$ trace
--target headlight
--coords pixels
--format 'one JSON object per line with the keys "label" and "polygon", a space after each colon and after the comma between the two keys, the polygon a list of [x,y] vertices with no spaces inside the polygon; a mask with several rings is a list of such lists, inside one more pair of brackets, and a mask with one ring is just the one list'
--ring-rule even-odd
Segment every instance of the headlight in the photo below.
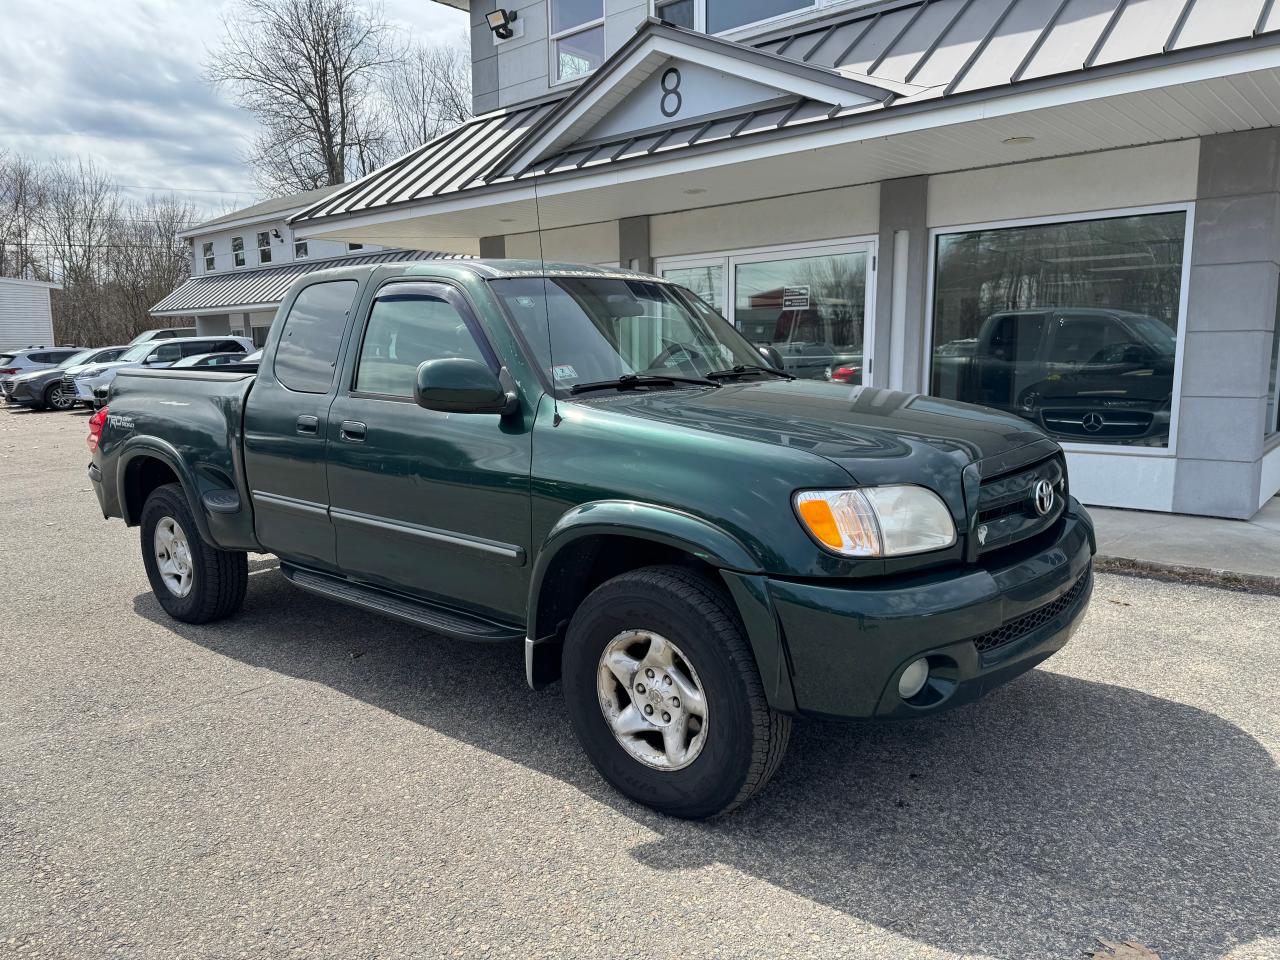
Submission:
{"label": "headlight", "polygon": [[949,547],[956,542],[956,530],[949,511],[937,494],[920,486],[900,485],[843,490],[802,491],[794,496],[795,509],[802,523],[813,537],[829,551],[846,557],[886,557],[920,553]]}

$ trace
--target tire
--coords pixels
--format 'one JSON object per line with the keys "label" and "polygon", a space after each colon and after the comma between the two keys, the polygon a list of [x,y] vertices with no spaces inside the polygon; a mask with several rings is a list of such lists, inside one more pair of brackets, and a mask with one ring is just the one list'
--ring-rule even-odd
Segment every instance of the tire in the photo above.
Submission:
{"label": "tire", "polygon": [[[569,623],[563,655],[564,696],[573,728],[586,754],[605,779],[626,796],[663,813],[689,819],[703,819],[727,813],[761,789],[778,769],[790,736],[791,718],[769,709],[754,659],[739,619],[725,594],[706,577],[679,567],[656,566],[625,573],[601,585],[584,600]],[[679,730],[674,751],[667,746],[666,727],[656,733],[643,727],[634,709],[653,706],[650,723],[672,715],[666,712],[670,703]],[[690,683],[701,696],[690,696],[683,705],[667,694],[689,688]],[[649,686],[637,692],[650,666],[671,662],[671,671],[657,667]],[[626,734],[615,734],[614,725],[629,729]],[[688,739],[687,749],[680,751],[681,739]],[[629,688],[622,678],[633,677]]]}
{"label": "tire", "polygon": [[74,398],[68,400],[62,391],[61,384],[56,383],[51,385],[44,391],[43,400],[43,409],[51,409],[61,411],[72,410],[76,404]]}
{"label": "tire", "polygon": [[213,622],[231,616],[241,608],[247,588],[247,553],[240,551],[225,551],[214,548],[202,539],[182,487],[178,484],[166,484],[151,492],[142,510],[140,539],[144,564],[154,595],[164,610],[176,620],[196,624]]}

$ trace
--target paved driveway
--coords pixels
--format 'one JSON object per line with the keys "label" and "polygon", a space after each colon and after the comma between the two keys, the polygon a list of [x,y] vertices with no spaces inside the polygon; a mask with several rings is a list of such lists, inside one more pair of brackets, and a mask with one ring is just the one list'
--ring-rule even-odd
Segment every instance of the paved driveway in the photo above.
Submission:
{"label": "paved driveway", "polygon": [[1064,653],[985,701],[932,720],[893,725],[799,724],[779,776],[755,801],[724,821],[700,825],[665,819],[618,797],[597,778],[576,747],[555,689],[535,694],[523,686],[521,652],[446,641],[291,590],[267,557],[254,562],[244,614],[226,624],[194,628],[169,621],[150,597],[132,530],[101,520],[84,474],[86,415],[0,411],[0,957],[616,957],[914,957],[1079,958],[1099,937],[1139,940],[1168,959],[1280,957],[1280,599],[1102,575],[1087,623]]}

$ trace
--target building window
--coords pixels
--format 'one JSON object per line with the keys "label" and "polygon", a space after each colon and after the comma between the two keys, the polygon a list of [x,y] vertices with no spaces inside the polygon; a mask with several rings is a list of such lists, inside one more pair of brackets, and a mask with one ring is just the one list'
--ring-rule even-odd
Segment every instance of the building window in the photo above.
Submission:
{"label": "building window", "polygon": [[364,248],[364,244],[360,243],[348,243],[347,248],[348,252],[352,252],[361,250]]}
{"label": "building window", "polygon": [[206,241],[202,243],[202,254],[205,272],[210,272],[215,270],[215,262],[214,245],[212,241]]}
{"label": "building window", "polygon": [[732,322],[749,341],[777,352],[786,371],[798,377],[861,384],[869,373],[868,333],[871,314],[869,295],[874,247],[868,242],[841,242],[829,244],[747,251],[718,256],[671,260],[657,265],[660,275],[689,289]]}
{"label": "building window", "polygon": [[232,241],[233,263],[235,267],[241,267],[245,266],[246,262],[243,237],[233,237]]}
{"label": "building window", "polygon": [[1175,211],[944,233],[935,238],[931,389],[936,396],[994,407],[1027,418],[1061,442],[1168,447],[1182,290],[1187,213]]}
{"label": "building window", "polygon": [[258,252],[259,264],[265,264],[270,263],[272,259],[270,232],[258,232],[256,236]]}
{"label": "building window", "polygon": [[590,73],[599,67],[604,58],[604,17],[603,0],[550,0],[549,9],[553,83],[562,83],[577,79]]}
{"label": "building window", "polygon": [[841,0],[654,0],[653,9],[655,16],[674,25],[713,34],[731,31],[804,11],[832,5]]}
{"label": "building window", "polygon": [[294,242],[294,255],[295,259],[304,259],[309,257],[308,241],[302,240]]}

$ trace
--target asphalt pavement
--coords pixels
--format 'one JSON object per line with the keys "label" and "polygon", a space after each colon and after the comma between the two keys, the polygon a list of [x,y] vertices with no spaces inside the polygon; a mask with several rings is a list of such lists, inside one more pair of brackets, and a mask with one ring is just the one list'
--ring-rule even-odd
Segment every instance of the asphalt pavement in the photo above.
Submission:
{"label": "asphalt pavement", "polygon": [[268,557],[254,558],[244,612],[227,623],[195,628],[169,621],[148,592],[135,531],[101,519],[85,473],[87,414],[0,412],[0,956],[173,958],[596,957],[666,960],[673,957],[1079,958],[1101,938],[1141,943],[1165,959],[1280,957],[1280,598],[1101,574],[1086,623],[1062,654],[981,702],[933,719],[893,724],[798,723],[787,758],[774,782],[738,813],[707,825],[670,820],[622,799],[597,777],[572,738],[557,686],[537,694],[525,688],[520,650],[456,643],[292,590]]}

